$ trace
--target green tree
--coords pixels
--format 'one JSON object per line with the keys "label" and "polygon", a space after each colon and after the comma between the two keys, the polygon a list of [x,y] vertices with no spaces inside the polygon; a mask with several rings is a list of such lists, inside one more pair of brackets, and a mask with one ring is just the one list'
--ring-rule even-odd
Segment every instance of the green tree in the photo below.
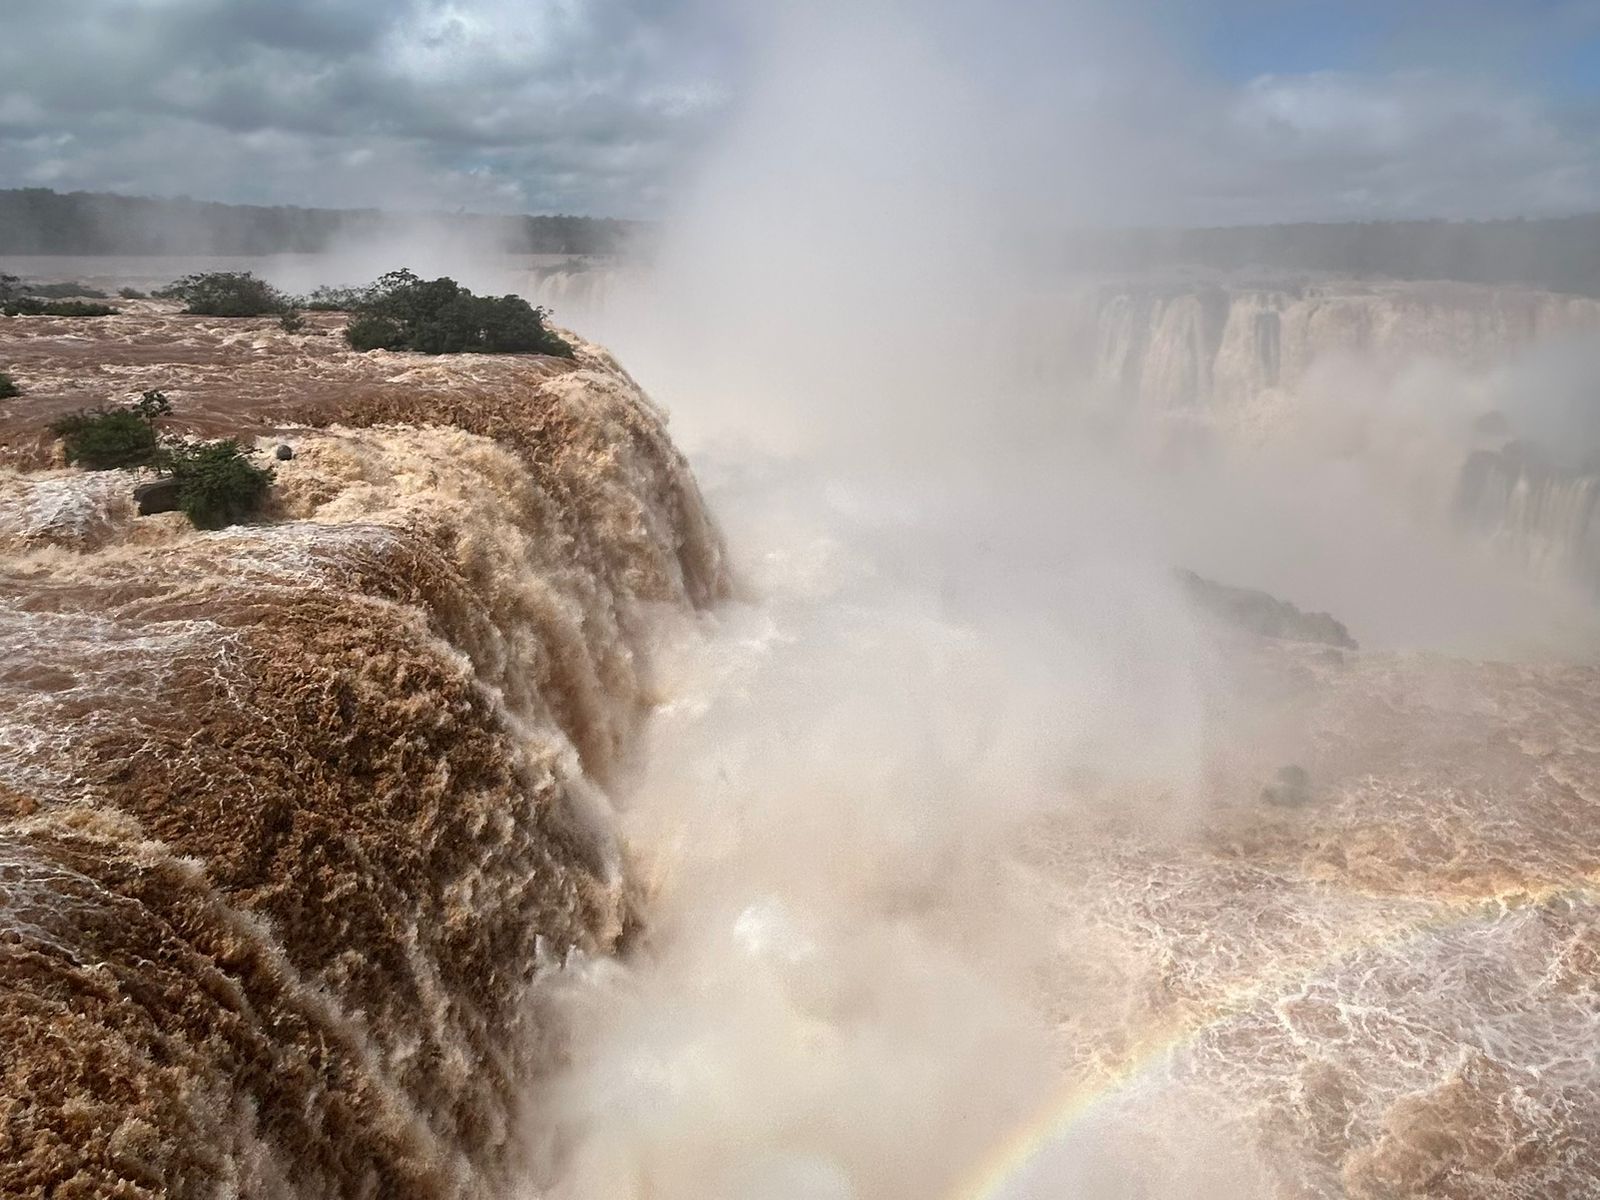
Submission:
{"label": "green tree", "polygon": [[28,294],[47,299],[64,299],[77,298],[108,299],[107,293],[77,282],[67,282],[55,284],[29,284],[24,286]]}
{"label": "green tree", "polygon": [[96,317],[116,315],[120,310],[108,305],[92,301],[66,300],[46,300],[33,296],[24,296],[5,303],[0,309],[7,317],[26,316]]}
{"label": "green tree", "polygon": [[183,300],[185,314],[235,318],[282,314],[290,308],[289,299],[268,283],[249,272],[192,273],[153,293],[159,298]]}
{"label": "green tree", "polygon": [[113,409],[103,408],[71,414],[56,421],[50,429],[63,439],[66,462],[93,470],[103,470],[148,465],[156,456],[159,447],[154,422],[172,410],[167,398],[158,391],[148,391],[133,405]]}
{"label": "green tree", "polygon": [[259,466],[250,459],[254,451],[245,449],[234,439],[190,443],[171,439],[163,446],[156,460],[157,469],[177,481],[179,506],[197,529],[217,529],[246,520],[258,512],[269,491],[275,473],[273,468]]}
{"label": "green tree", "polygon": [[298,307],[311,311],[350,311],[368,296],[369,288],[320,286],[298,302]]}
{"label": "green tree", "polygon": [[536,353],[571,358],[574,349],[563,339],[545,326],[548,311],[516,296],[478,297],[449,277],[425,280],[404,269],[384,274],[352,308],[352,317],[345,334],[348,343],[357,350],[407,350],[430,354],[457,353]]}

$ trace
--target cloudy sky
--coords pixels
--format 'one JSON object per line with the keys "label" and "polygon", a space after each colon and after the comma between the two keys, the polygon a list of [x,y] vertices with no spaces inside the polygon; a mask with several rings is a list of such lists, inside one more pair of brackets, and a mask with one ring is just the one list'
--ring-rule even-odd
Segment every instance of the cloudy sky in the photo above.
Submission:
{"label": "cloudy sky", "polygon": [[[1374,216],[1552,214],[1600,208],[1600,0],[968,0],[154,0],[6,0],[0,52],[0,186],[44,186],[254,202],[661,216],[703,161],[759,110],[773,78],[787,81],[786,130],[812,111],[819,129],[885,107],[973,114],[948,156],[980,159],[985,139],[1013,145],[1007,171],[1049,162],[1040,179],[1096,178],[1085,220],[1219,223]],[[882,78],[883,96],[853,95],[854,111],[829,94],[836,53],[893,59],[904,44],[928,45],[934,69]]]}

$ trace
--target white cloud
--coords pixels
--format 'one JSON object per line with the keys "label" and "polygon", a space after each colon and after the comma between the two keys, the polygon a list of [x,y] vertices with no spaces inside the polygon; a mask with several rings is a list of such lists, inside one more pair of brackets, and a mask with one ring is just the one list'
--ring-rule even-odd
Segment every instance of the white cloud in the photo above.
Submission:
{"label": "white cloud", "polygon": [[1329,72],[1257,78],[1240,90],[1226,110],[1222,161],[1249,163],[1253,177],[1278,179],[1277,193],[1289,206],[1309,216],[1318,196],[1327,196],[1322,216],[1464,216],[1561,213],[1595,205],[1600,192],[1600,167],[1593,135],[1564,128],[1556,112],[1540,99],[1491,84],[1430,72],[1412,71],[1376,76]]}
{"label": "white cloud", "polygon": [[[952,159],[951,169],[996,173],[994,188],[1030,194],[1040,218],[1162,223],[1555,213],[1600,207],[1600,124],[1481,66],[1494,48],[1488,35],[1470,70],[1459,56],[1426,69],[1271,74],[1233,86],[1187,60],[1152,6],[1135,15],[1106,1],[870,0],[753,6],[736,0],[116,0],[94,6],[11,0],[0,56],[0,186],[49,177],[59,185],[273,202],[480,206],[651,216],[665,206],[698,159],[761,93],[787,38],[817,21],[834,24],[840,63],[814,57],[799,64],[815,96],[790,122],[798,144],[826,148],[840,121],[880,122],[885,106],[865,103],[844,115],[828,96],[836,81],[920,44],[929,58],[908,84],[924,94],[888,100],[912,114],[904,152]],[[70,153],[48,139],[72,135]]]}

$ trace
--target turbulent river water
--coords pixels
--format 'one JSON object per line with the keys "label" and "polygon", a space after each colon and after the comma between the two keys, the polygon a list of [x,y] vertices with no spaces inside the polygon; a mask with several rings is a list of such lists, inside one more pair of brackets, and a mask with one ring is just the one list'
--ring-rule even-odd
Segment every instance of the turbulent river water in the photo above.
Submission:
{"label": "turbulent river water", "polygon": [[[335,316],[290,335],[269,322],[205,322],[142,303],[100,325],[33,317],[3,331],[24,398],[0,403],[0,1025],[0,1191],[15,1195],[757,1197],[774,1200],[1587,1197],[1600,1173],[1600,688],[1572,541],[1548,570],[1505,534],[1530,508],[1503,474],[1462,495],[1472,453],[1526,454],[1480,441],[1481,380],[1436,438],[1401,414],[1382,443],[1297,476],[1347,486],[1352,458],[1385,480],[1401,465],[1405,521],[1370,522],[1352,487],[1327,523],[1252,524],[1321,508],[1287,491],[1212,507],[1221,485],[1154,438],[1157,474],[1029,446],[877,468],[703,442],[687,467],[657,409],[605,351],[584,342],[576,362],[357,355],[337,347]],[[268,521],[212,534],[132,513],[129,475],[61,468],[43,426],[57,413],[159,386],[174,400],[174,428],[291,444]],[[1173,566],[1237,567],[1265,529],[1331,539],[1262,579],[1305,608],[1334,608],[1364,648],[1262,636],[1196,608]],[[1215,356],[1234,317],[1171,303],[1144,340]],[[1156,409],[1293,411],[1320,386],[1309,362],[1271,406],[1209,391]],[[1496,303],[1510,345],[1538,342],[1542,311],[1572,305],[1517,295]],[[1293,425],[1219,419],[1229,446],[1287,455]],[[1337,571],[1354,543],[1384,546],[1357,586]],[[1425,309],[1430,328],[1483,327],[1478,297],[1469,312]],[[1249,311],[1318,328],[1288,301],[1254,298]],[[1370,312],[1323,323],[1402,339]],[[1410,637],[1435,612],[1439,638]]]}
{"label": "turbulent river water", "polygon": [[[807,509],[829,517],[808,532],[786,520],[760,554],[735,531],[735,559],[763,563],[762,605],[723,614],[652,727],[646,780],[624,807],[624,827],[654,865],[654,942],[626,974],[603,970],[577,992],[579,1065],[561,1100],[582,1115],[583,1147],[563,1195],[855,1197],[1582,1197],[1600,1168],[1597,955],[1596,673],[1589,667],[1511,665],[1264,641],[1197,623],[1157,581],[1094,563],[1019,599],[1019,564],[987,560],[1011,597],[953,595],[935,562],[940,536],[890,502],[844,491]],[[1274,788],[1290,763],[1310,779],[1302,794]],[[890,543],[916,545],[914,564],[884,567]]]}
{"label": "turbulent river water", "polygon": [[[1581,469],[1544,467],[1534,447],[1505,449],[1561,386],[1539,354],[1595,320],[1589,301],[1452,285],[1325,284],[1293,290],[1090,288],[1011,339],[1022,369],[1071,380],[1090,410],[1137,414],[1111,436],[1111,462],[971,438],[963,461],[929,455],[904,471],[826,467],[711,447],[694,461],[758,601],[726,607],[667,656],[670,699],[651,724],[643,778],[628,788],[621,823],[650,866],[654,937],[633,968],[576,986],[576,1063],[559,1105],[580,1132],[561,1195],[856,1197],[1325,1198],[1587,1196],[1600,1169],[1598,818],[1593,620],[1582,614],[1589,521]],[[1350,618],[1362,652],[1220,629],[1189,607],[1166,568],[1192,553]],[[618,305],[626,284],[561,277],[568,304]]]}

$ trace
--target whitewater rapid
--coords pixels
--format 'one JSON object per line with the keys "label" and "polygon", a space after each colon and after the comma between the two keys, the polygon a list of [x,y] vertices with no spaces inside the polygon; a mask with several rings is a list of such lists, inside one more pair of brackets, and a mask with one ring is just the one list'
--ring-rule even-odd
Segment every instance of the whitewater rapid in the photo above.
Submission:
{"label": "whitewater rapid", "polygon": [[[543,1180],[560,1197],[766,1195],[811,1200],[1081,1196],[1095,1200],[1233,1200],[1581,1197],[1600,1169],[1600,1068],[1591,1052],[1600,1004],[1590,973],[1597,942],[1594,629],[1583,584],[1589,485],[1559,476],[1542,495],[1470,464],[1478,450],[1497,455],[1540,415],[1509,404],[1544,380],[1543,349],[1593,328],[1593,302],[1508,288],[1331,283],[1300,288],[1094,288],[1021,313],[993,337],[1011,357],[983,360],[980,388],[1046,380],[1027,400],[1071,413],[1047,453],[1013,417],[1017,399],[968,389],[961,359],[949,397],[904,380],[850,431],[883,452],[883,464],[711,446],[695,462],[750,588],[669,649],[641,776],[619,793],[621,829],[638,853],[656,922],[632,960],[570,980],[574,1062],[551,1105],[564,1165]],[[1296,644],[1215,627],[1172,584],[1178,564],[1336,614],[1367,650]],[[876,384],[826,366],[794,403],[849,423],[827,386]],[[629,285],[615,279],[587,294],[617,315]],[[954,446],[918,434],[955,424]]]}
{"label": "whitewater rapid", "polygon": [[[656,612],[713,603],[728,587],[720,540],[658,413],[607,355],[584,344],[575,362],[520,359],[477,364],[351,353],[318,329],[293,336],[266,322],[203,324],[151,307],[112,321],[101,340],[56,338],[47,323],[18,349],[27,400],[0,413],[13,466],[0,468],[0,1040],[0,1193],[194,1197],[475,1196],[507,1187],[529,1160],[519,1126],[531,1083],[557,1055],[536,991],[541,979],[584,957],[617,953],[640,917],[604,789],[626,766],[653,695],[649,652]],[[177,411],[173,426],[291,445],[264,521],[207,533],[177,514],[136,516],[131,471],[90,474],[51,465],[44,420],[95,387],[98,375],[119,395],[165,385]]]}
{"label": "whitewater rapid", "polygon": [[[1386,529],[1357,504],[1365,474],[1299,470],[1300,494],[1145,465],[1099,446],[1014,448],[1000,419],[949,457],[835,461],[707,445],[687,467],[656,408],[607,353],[584,342],[577,364],[351,355],[323,335],[179,320],[151,305],[81,346],[42,323],[19,349],[29,406],[5,405],[0,545],[5,735],[0,744],[0,1020],[23,1053],[4,1060],[5,1187],[80,1186],[137,1195],[512,1195],[879,1200],[1083,1195],[1098,1200],[1580,1197],[1600,1169],[1596,900],[1600,682],[1590,665],[1396,648],[1372,631],[1401,599],[1427,623],[1505,636],[1502,610],[1449,603],[1484,564],[1459,568],[1437,525]],[[132,514],[128,479],[52,466],[40,423],[97,388],[139,391],[183,372],[174,405],[192,428],[293,443],[268,523],[210,534]],[[1255,637],[1195,609],[1178,564],[1337,614],[1365,649]],[[1263,545],[1295,547],[1278,578],[1220,572],[1229,544]],[[1524,624],[1553,613],[1508,590]]]}
{"label": "whitewater rapid", "polygon": [[[1162,578],[1072,531],[1006,540],[1037,481],[920,502],[880,480],[807,480],[783,466],[702,460],[697,467],[758,602],[721,607],[663,654],[662,693],[640,779],[619,791],[620,823],[647,883],[652,928],[624,969],[603,964],[568,981],[574,1064],[551,1099],[566,1165],[546,1181],[558,1197],[1030,1198],[1073,1194],[1107,1200],[1581,1196],[1600,1165],[1600,1067],[1589,1050],[1600,1027],[1600,999],[1588,969],[1600,947],[1594,669],[1486,663],[1262,639],[1211,624]],[[1305,796],[1275,801],[1270,786],[1287,763],[1309,777]]]}

